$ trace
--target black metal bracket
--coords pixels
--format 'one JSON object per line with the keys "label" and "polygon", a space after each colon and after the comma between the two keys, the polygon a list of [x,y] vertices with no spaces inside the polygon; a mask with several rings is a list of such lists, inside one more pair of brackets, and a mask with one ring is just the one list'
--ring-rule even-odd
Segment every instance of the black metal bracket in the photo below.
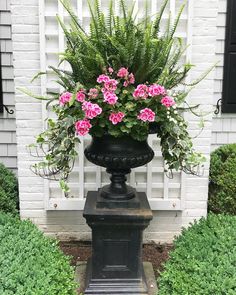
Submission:
{"label": "black metal bracket", "polygon": [[2,104],[2,106],[8,114],[14,114],[14,110],[13,109],[9,109],[6,105]]}
{"label": "black metal bracket", "polygon": [[215,111],[214,112],[215,115],[217,115],[221,112],[222,102],[222,98],[220,98],[217,102]]}

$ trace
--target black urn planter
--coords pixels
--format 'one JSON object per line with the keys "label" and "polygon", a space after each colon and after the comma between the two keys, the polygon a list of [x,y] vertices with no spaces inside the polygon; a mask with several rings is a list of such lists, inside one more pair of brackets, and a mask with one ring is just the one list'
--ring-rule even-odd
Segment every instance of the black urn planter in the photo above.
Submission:
{"label": "black urn planter", "polygon": [[107,168],[107,172],[111,174],[111,183],[96,191],[88,193],[83,216],[92,230],[92,256],[87,266],[86,285],[85,294],[148,294],[145,276],[142,261],[142,239],[143,231],[149,224],[152,217],[152,213],[145,193],[138,193],[133,187],[126,185],[126,175],[130,173],[132,169],[146,164],[153,159],[154,153],[146,141],[137,141],[128,136],[117,138],[106,135],[100,138],[93,137],[91,143],[85,150],[85,156],[91,162],[97,165]]}

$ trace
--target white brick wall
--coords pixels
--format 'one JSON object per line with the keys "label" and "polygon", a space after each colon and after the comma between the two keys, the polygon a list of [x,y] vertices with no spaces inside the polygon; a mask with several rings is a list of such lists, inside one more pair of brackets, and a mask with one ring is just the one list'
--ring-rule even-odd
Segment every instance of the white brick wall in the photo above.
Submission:
{"label": "white brick wall", "polygon": [[[223,70],[224,58],[225,34],[226,18],[227,4],[227,0],[219,0],[219,6],[217,20],[217,29],[216,50],[216,54],[219,64],[216,69],[215,81],[214,90],[214,104],[216,105],[218,99],[222,98],[222,90]],[[224,144],[231,143],[236,143],[236,114],[220,114],[216,116],[215,115],[213,120],[212,135],[212,150],[213,150],[220,146]]]}
{"label": "white brick wall", "polygon": [[[1,57],[2,69],[3,101],[10,109],[14,109],[15,102],[14,99],[14,91],[12,57],[11,25],[10,0],[0,0],[0,45]],[[8,167],[14,170],[16,170],[17,165],[16,160],[16,148],[15,131],[16,127],[15,120],[15,115],[8,115],[5,110],[4,113],[0,115],[0,162],[5,164]]]}
{"label": "white brick wall", "polygon": [[[36,160],[28,155],[25,145],[34,142],[34,136],[41,131],[42,123],[41,103],[22,94],[17,91],[16,93],[18,160],[21,208],[21,217],[30,219],[49,235],[56,235],[62,239],[89,239],[90,231],[82,217],[82,211],[45,211],[43,180],[30,173],[29,165]],[[192,221],[206,215],[208,183],[208,166],[211,141],[212,115],[208,115],[205,130],[195,142],[196,148],[205,153],[208,159],[203,177],[199,178],[187,175],[184,182],[183,200],[184,204],[183,211],[154,211],[154,219],[145,234],[146,240],[153,240],[161,242],[170,242],[176,234],[180,232],[182,226],[186,226]],[[40,68],[38,10],[39,0],[11,0],[13,40],[15,85],[27,87],[36,92],[40,93],[40,85],[36,83],[30,85],[30,79]],[[193,1],[192,56],[192,62],[197,65],[192,74],[193,79],[215,62],[216,19],[218,6],[218,0],[205,1]],[[190,102],[201,102],[203,110],[212,110],[212,104],[214,83],[214,72],[192,92]],[[191,114],[186,114],[192,134],[196,133],[197,121]],[[27,20],[35,20],[31,23]]]}

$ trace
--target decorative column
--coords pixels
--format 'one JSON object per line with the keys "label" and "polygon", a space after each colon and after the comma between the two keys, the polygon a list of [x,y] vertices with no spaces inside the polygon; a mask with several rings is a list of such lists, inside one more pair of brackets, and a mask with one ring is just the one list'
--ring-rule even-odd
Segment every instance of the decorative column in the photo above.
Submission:
{"label": "decorative column", "polygon": [[135,189],[125,184],[126,179],[125,174],[129,173],[131,168],[143,165],[150,161],[153,157],[153,152],[146,142],[137,142],[128,137],[121,139],[115,139],[107,135],[106,139],[93,139],[92,143],[85,151],[86,157],[92,162],[101,166],[108,167],[107,171],[112,174],[111,179],[111,184],[102,188],[98,191],[88,193],[84,211],[84,216],[88,224],[92,230],[92,256],[87,265],[86,286],[85,294],[144,294],[148,294],[145,276],[142,261],[142,241],[143,231],[149,224],[152,218],[152,213],[145,193],[137,193]]}

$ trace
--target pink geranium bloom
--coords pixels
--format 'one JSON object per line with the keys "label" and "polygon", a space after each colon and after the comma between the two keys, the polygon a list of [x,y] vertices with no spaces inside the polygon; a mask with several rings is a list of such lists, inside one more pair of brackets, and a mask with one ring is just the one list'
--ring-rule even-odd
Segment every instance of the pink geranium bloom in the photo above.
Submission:
{"label": "pink geranium bloom", "polygon": [[135,90],[133,94],[133,97],[137,99],[141,98],[142,99],[146,99],[148,96],[149,95],[148,90],[148,86],[144,84],[139,84]]}
{"label": "pink geranium bloom", "polygon": [[104,102],[108,103],[108,104],[112,105],[116,104],[116,103],[118,99],[118,98],[115,93],[114,93],[107,91],[105,92],[104,93]]}
{"label": "pink geranium bloom", "polygon": [[135,79],[133,74],[131,73],[128,77],[128,78],[123,84],[124,87],[128,87],[130,84],[134,84],[135,83]]}
{"label": "pink geranium bloom", "polygon": [[109,81],[105,82],[104,86],[106,90],[112,92],[116,90],[117,88],[118,81],[117,81],[114,79],[110,79]]}
{"label": "pink geranium bloom", "polygon": [[138,114],[138,119],[139,119],[145,122],[147,122],[145,121],[154,122],[155,118],[155,114],[150,108],[146,108],[142,110],[141,109],[139,116]]}
{"label": "pink geranium bloom", "polygon": [[130,84],[134,84],[135,82],[135,78],[133,73],[131,73],[128,78],[129,78],[129,82]]}
{"label": "pink geranium bloom", "polygon": [[118,77],[123,78],[127,77],[129,73],[127,69],[123,67],[121,68],[120,69],[117,74]]}
{"label": "pink geranium bloom", "polygon": [[160,85],[156,84],[154,84],[150,86],[149,89],[149,95],[153,97],[161,95],[165,95],[166,93],[166,91],[164,87]]}
{"label": "pink geranium bloom", "polygon": [[172,98],[168,96],[164,97],[161,99],[162,106],[163,105],[168,108],[176,104],[176,103],[173,98]]}
{"label": "pink geranium bloom", "polygon": [[109,117],[109,120],[113,123],[111,124],[115,125],[121,122],[123,119],[125,115],[123,112],[119,112],[117,113],[111,113]]}
{"label": "pink geranium bloom", "polygon": [[97,98],[99,92],[98,89],[94,88],[92,88],[90,89],[88,94],[90,98],[94,99]]}
{"label": "pink geranium bloom", "polygon": [[82,102],[86,101],[85,100],[85,96],[86,97],[84,93],[81,91],[79,91],[76,95],[76,97],[77,101]]}
{"label": "pink geranium bloom", "polygon": [[114,71],[113,68],[109,67],[108,70],[108,71],[111,75]]}
{"label": "pink geranium bloom", "polygon": [[103,74],[101,75],[97,78],[97,82],[100,83],[104,83],[109,81],[110,80],[109,76]]}
{"label": "pink geranium bloom", "polygon": [[85,113],[86,118],[91,119],[95,118],[96,117],[102,113],[102,109],[98,104],[94,104],[90,102],[85,101],[82,106],[82,109]]}
{"label": "pink geranium bloom", "polygon": [[60,105],[64,105],[70,101],[73,95],[73,94],[69,92],[67,92],[63,93],[59,98],[59,101]]}
{"label": "pink geranium bloom", "polygon": [[89,133],[89,131],[92,126],[93,125],[91,125],[89,120],[85,119],[86,120],[80,120],[75,123],[75,125],[76,133],[81,136],[84,136]]}
{"label": "pink geranium bloom", "polygon": [[128,87],[129,86],[129,82],[128,81],[124,81],[123,85],[124,87]]}

